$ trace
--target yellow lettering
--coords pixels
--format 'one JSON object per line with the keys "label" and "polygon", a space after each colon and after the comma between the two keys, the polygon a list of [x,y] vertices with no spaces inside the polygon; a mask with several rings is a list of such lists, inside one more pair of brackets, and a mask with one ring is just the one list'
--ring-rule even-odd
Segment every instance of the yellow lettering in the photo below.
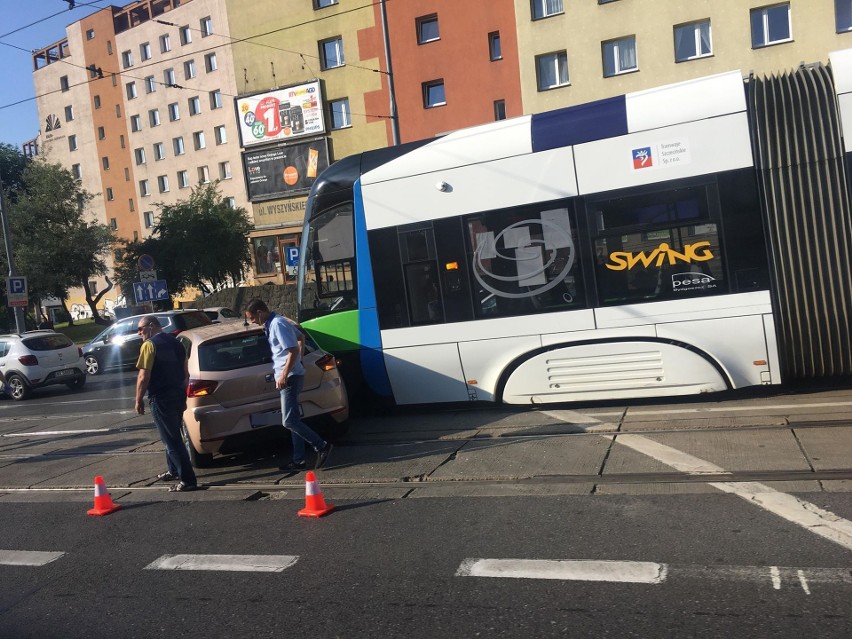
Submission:
{"label": "yellow lettering", "polygon": [[612,252],[609,257],[612,262],[605,265],[607,269],[619,271],[628,268],[626,259],[630,257],[630,254],[625,252]]}
{"label": "yellow lettering", "polygon": [[673,265],[678,261],[689,263],[695,261],[705,261],[713,259],[714,255],[709,248],[710,242],[702,241],[691,245],[685,245],[683,254],[674,250],[666,243],[661,244],[648,255],[644,251],[634,254],[627,252],[614,252],[609,255],[610,262],[605,264],[605,268],[618,271],[627,269],[628,270],[641,263],[643,267],[647,268],[653,265],[661,267],[668,258],[668,264]]}
{"label": "yellow lettering", "polygon": [[713,258],[714,257],[712,253],[709,249],[704,249],[699,253],[697,249],[700,247],[710,247],[710,242],[706,241],[702,241],[685,247],[690,253],[693,259],[697,261],[705,261]]}

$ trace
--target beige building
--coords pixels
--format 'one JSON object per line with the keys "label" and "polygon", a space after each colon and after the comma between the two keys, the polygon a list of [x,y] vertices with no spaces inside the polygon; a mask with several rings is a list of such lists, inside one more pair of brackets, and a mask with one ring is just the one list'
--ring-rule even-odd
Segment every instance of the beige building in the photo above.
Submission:
{"label": "beige building", "polygon": [[828,52],[852,47],[852,3],[848,0],[790,0],[786,2],[751,0],[713,0],[709,2],[677,2],[670,0],[604,0],[577,2],[569,0],[515,0],[524,113],[539,112],[694,78],[739,69],[747,76],[751,71],[758,75],[785,71],[802,62],[828,62]]}

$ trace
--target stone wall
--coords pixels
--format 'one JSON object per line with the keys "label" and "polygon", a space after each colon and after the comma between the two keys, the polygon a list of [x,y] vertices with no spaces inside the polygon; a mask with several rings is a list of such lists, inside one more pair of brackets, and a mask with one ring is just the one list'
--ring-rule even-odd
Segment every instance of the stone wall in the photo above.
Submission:
{"label": "stone wall", "polygon": [[296,295],[297,289],[295,284],[283,285],[266,284],[265,285],[233,288],[222,290],[184,306],[188,308],[204,308],[222,306],[226,306],[241,314],[248,301],[255,297],[262,299],[271,310],[291,318],[296,319],[297,306],[296,301]]}

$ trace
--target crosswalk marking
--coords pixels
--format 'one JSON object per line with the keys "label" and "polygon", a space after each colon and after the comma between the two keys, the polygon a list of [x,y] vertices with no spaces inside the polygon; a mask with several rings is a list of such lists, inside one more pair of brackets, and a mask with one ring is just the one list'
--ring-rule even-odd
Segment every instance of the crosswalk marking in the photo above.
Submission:
{"label": "crosswalk marking", "polygon": [[286,555],[213,555],[191,554],[178,554],[174,555],[164,555],[145,567],[146,570],[193,570],[216,571],[267,572],[281,572],[288,568],[296,563],[298,556]]}
{"label": "crosswalk marking", "polygon": [[0,550],[0,565],[31,566],[42,566],[58,559],[64,555],[64,552],[34,551],[8,550]]}
{"label": "crosswalk marking", "polygon": [[456,572],[456,576],[550,579],[558,580],[658,584],[665,580],[666,572],[666,565],[650,562],[582,560],[491,559],[465,559]]}

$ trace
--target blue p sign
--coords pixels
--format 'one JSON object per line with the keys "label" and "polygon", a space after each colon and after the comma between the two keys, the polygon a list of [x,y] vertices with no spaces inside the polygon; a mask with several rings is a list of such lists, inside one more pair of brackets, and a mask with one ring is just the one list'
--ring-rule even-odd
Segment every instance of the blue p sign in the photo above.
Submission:
{"label": "blue p sign", "polygon": [[286,264],[289,266],[294,266],[298,265],[299,257],[299,247],[287,247],[286,252]]}
{"label": "blue p sign", "polygon": [[26,284],[26,277],[9,277],[9,289],[8,291],[10,294],[17,295],[25,294],[27,289]]}

